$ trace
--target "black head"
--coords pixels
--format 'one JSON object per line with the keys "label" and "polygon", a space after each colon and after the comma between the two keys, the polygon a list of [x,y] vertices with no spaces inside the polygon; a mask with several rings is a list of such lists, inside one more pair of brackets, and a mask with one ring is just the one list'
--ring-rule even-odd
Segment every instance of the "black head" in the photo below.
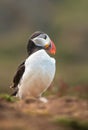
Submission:
{"label": "black head", "polygon": [[40,35],[41,34],[43,34],[43,32],[38,31],[34,33],[33,33],[29,39],[28,42],[27,47],[27,51],[28,55],[30,55],[37,49],[41,49],[41,48],[36,46],[32,40],[34,38]]}
{"label": "black head", "polygon": [[[55,45],[53,45],[53,43],[47,34],[46,34],[43,32],[38,31],[32,34],[31,37],[29,38],[29,40],[28,40],[28,44],[27,44],[27,51],[29,56],[30,55],[36,51],[40,50],[40,49],[50,50],[53,49],[53,46],[54,46],[54,49],[55,49]],[[54,50],[55,51],[55,50]],[[51,52],[52,53],[52,52]],[[54,53],[54,52],[53,53]]]}

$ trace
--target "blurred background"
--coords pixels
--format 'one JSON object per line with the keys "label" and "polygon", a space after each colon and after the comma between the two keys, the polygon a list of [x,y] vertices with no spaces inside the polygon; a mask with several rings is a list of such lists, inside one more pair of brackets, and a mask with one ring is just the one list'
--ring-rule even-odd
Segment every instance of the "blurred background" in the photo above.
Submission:
{"label": "blurred background", "polygon": [[29,36],[35,31],[39,30],[45,32],[49,35],[56,45],[57,51],[56,55],[55,56],[57,63],[57,69],[55,78],[54,83],[54,85],[56,89],[62,84],[66,84],[70,86],[71,87],[80,85],[83,86],[88,86],[88,0],[73,0],[75,1],[69,0],[0,0],[0,93],[5,93],[10,92],[9,85],[11,85],[13,77],[18,65],[27,57],[26,47]]}

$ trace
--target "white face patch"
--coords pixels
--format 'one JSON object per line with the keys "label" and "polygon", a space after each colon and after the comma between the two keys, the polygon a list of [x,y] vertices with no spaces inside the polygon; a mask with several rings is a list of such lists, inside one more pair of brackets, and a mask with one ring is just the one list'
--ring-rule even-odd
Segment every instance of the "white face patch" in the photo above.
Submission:
{"label": "white face patch", "polygon": [[46,45],[50,45],[51,40],[50,39],[48,35],[46,34],[40,34],[40,35],[32,39],[32,40],[35,44],[37,46],[45,47]]}

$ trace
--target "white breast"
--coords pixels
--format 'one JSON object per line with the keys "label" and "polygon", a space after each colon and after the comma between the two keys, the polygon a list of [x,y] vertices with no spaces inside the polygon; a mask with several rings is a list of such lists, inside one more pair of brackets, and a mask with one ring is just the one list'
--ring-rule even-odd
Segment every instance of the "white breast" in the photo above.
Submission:
{"label": "white breast", "polygon": [[25,63],[25,71],[21,80],[20,84],[18,86],[19,90],[18,92],[18,96],[21,98],[25,98],[23,97],[30,96],[37,97],[41,95],[50,85],[54,77],[55,73],[55,59],[50,57],[46,52],[46,50],[45,52],[42,48],[42,50],[40,50],[36,52],[27,58],[26,62]]}

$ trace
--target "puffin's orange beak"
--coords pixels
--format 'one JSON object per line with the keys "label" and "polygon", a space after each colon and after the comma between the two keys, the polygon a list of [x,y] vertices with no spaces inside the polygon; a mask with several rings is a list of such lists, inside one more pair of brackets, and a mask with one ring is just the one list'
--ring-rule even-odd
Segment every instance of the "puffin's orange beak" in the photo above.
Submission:
{"label": "puffin's orange beak", "polygon": [[50,47],[49,51],[51,54],[55,54],[56,53],[56,49],[55,45],[53,41],[51,41],[51,49]]}

